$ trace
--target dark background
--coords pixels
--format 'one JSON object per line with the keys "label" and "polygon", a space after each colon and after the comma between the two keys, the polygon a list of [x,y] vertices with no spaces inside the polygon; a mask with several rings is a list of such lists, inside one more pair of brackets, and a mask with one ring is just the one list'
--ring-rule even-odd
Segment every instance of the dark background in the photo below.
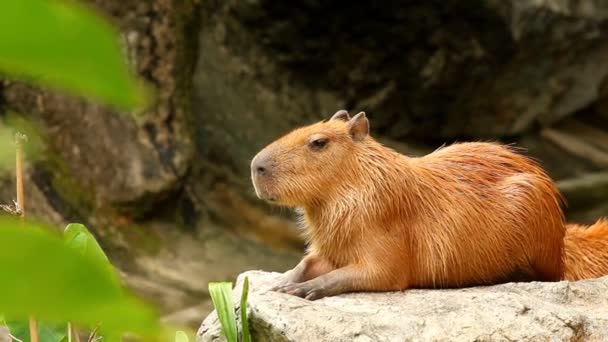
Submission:
{"label": "dark background", "polygon": [[[156,0],[146,1],[90,0],[120,28],[132,67],[157,90],[156,102],[137,119],[79,99],[10,82],[0,82],[0,112],[5,119],[13,112],[37,124],[43,151],[28,164],[26,183],[29,215],[63,227],[68,221],[88,224],[131,288],[160,306],[170,319],[197,325],[210,308],[207,290],[208,281],[231,280],[242,270],[257,269],[284,271],[296,262],[304,249],[288,210],[269,207],[255,198],[249,179],[249,162],[259,149],[290,129],[328,117],[338,109],[367,112],[373,135],[386,144],[411,156],[425,154],[445,143],[468,140],[496,140],[524,147],[548,169],[568,199],[568,219],[586,223],[608,213],[608,3],[600,0],[535,1],[531,0],[389,1],[237,1]],[[5,175],[0,193],[3,203],[14,199],[13,175]]]}

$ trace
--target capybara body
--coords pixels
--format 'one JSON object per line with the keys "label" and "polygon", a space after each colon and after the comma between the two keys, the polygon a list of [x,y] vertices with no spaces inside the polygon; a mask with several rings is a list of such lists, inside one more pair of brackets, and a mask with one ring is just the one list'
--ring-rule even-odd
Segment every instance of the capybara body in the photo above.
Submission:
{"label": "capybara body", "polygon": [[[419,158],[407,157],[381,145],[368,135],[369,123],[363,112],[351,119],[346,111],[339,111],[329,120],[295,130],[266,147],[252,160],[252,178],[258,196],[276,204],[300,208],[309,244],[307,255],[275,289],[311,299],[354,291],[385,291],[412,288],[439,288],[491,284],[512,280],[558,281],[567,273],[572,279],[589,275],[589,271],[571,272],[564,264],[564,238],[566,233],[561,197],[553,181],[537,163],[505,145],[476,142],[454,144]],[[590,267],[596,274],[608,274],[608,264],[601,268],[603,256]],[[584,262],[581,255],[571,253],[571,263]],[[602,242],[608,245],[608,231]]]}

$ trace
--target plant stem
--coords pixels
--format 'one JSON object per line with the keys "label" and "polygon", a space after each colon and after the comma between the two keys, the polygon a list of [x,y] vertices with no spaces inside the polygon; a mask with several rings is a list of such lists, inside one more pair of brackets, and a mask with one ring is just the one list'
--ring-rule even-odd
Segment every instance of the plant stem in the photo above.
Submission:
{"label": "plant stem", "polygon": [[71,324],[69,321],[67,324],[67,332],[68,342],[72,342],[72,329]]}
{"label": "plant stem", "polygon": [[[16,160],[16,182],[17,204],[19,208],[20,212],[20,216],[22,223],[25,219],[25,206],[24,204],[25,200],[24,196],[23,175],[23,155],[22,142],[26,140],[26,136],[24,134],[17,132],[15,136]],[[39,342],[38,334],[37,323],[34,317],[30,316],[29,320],[30,340],[32,342]]]}

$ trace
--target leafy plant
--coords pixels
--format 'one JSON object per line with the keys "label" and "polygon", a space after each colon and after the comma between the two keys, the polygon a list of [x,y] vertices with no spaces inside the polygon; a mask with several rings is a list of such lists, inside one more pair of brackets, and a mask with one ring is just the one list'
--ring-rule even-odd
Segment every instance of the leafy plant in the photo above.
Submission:
{"label": "leafy plant", "polygon": [[[74,322],[89,328],[101,322],[105,341],[119,341],[122,333],[128,331],[153,340],[168,333],[166,328],[161,329],[154,311],[128,294],[122,287],[103,250],[84,225],[72,224],[65,228],[64,242],[48,228],[7,218],[0,218],[0,228],[3,246],[0,250],[3,280],[0,284],[0,308],[3,324],[10,326],[12,333],[21,337],[23,341],[40,339],[44,342],[68,340],[63,322]],[[19,0],[15,1],[0,1],[0,75],[36,85],[50,86],[79,96],[83,96],[127,110],[144,105],[146,89],[133,76],[121,51],[118,34],[106,20],[87,7],[73,1]],[[12,132],[0,128],[0,164],[5,165],[12,155]],[[24,209],[21,173],[21,158],[17,150],[17,192],[18,208]],[[174,335],[177,342],[189,341],[187,335],[180,331]],[[43,320],[37,322],[30,315]],[[11,319],[4,322],[5,315]],[[29,331],[27,321],[28,317],[30,321]]]}
{"label": "leafy plant", "polygon": [[[222,334],[225,336],[228,342],[238,342],[237,335],[238,337],[237,324],[233,299],[232,282],[213,282],[208,285],[209,291],[221,325]],[[247,310],[247,301],[249,285],[247,276],[244,281],[241,297],[241,342],[249,342],[251,339],[248,323]]]}
{"label": "leafy plant", "polygon": [[77,251],[82,255],[86,255],[93,259],[94,259],[101,263],[107,263],[109,266],[109,260],[97,241],[84,225],[75,223],[72,223],[67,225],[64,231],[64,240],[67,246]]}
{"label": "leafy plant", "polygon": [[143,87],[133,77],[122,53],[118,34],[106,20],[82,4],[68,0],[60,1],[21,0],[17,1],[0,1],[0,71],[8,76],[34,84],[54,87],[78,95],[87,96],[100,101],[115,105],[122,109],[131,109],[141,106],[145,99]]}
{"label": "leafy plant", "polygon": [[[63,324],[56,324],[45,322],[38,322],[38,332],[40,341],[44,342],[49,341],[58,342],[65,338],[65,332]],[[30,341],[30,334],[29,325],[27,321],[21,321],[17,320],[13,321],[9,320],[10,321],[6,321],[6,326],[10,327],[11,334],[16,337],[23,341]]]}
{"label": "leafy plant", "polygon": [[[94,237],[83,224],[72,223],[67,225],[64,231],[64,241],[66,245],[83,255],[85,255],[97,261],[101,264],[105,264],[112,273],[113,269],[106,255]],[[71,342],[72,334],[78,335],[78,330],[74,328],[70,322],[68,322],[66,327],[68,342]]]}
{"label": "leafy plant", "polygon": [[0,223],[3,244],[20,248],[0,248],[0,263],[3,267],[3,278],[13,280],[0,282],[0,300],[2,313],[12,319],[26,319],[30,313],[45,321],[62,322],[73,321],[82,326],[91,327],[103,321],[101,330],[105,333],[115,334],[126,332],[133,332],[143,336],[158,336],[160,328],[154,311],[126,293],[122,287],[115,273],[107,266],[107,262],[88,254],[82,254],[72,248],[68,248],[60,238],[39,226],[28,223],[23,227],[15,219],[1,218]]}
{"label": "leafy plant", "polygon": [[237,342],[237,327],[234,308],[232,292],[232,282],[218,282],[216,283],[209,283],[208,287],[212,300],[214,306],[221,324],[222,333],[229,342]]}

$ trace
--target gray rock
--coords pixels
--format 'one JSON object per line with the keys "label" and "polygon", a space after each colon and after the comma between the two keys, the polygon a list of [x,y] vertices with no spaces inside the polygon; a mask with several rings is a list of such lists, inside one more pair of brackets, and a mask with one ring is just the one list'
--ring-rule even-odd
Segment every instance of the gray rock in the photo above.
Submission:
{"label": "gray rock", "polygon": [[[608,340],[608,277],[577,282],[525,283],[509,283],[494,286],[444,290],[408,290],[404,292],[350,294],[327,298],[312,302],[297,297],[266,291],[280,278],[280,274],[251,271],[240,275],[235,293],[240,295],[240,287],[245,276],[249,278],[251,291],[248,308],[252,332],[256,341],[604,341]],[[198,341],[222,341],[217,316],[214,312],[206,318],[198,332]]]}
{"label": "gray rock", "polygon": [[594,222],[599,218],[607,215],[608,211],[608,172],[599,172],[597,173],[587,174],[574,178],[565,180],[558,182],[559,189],[568,201],[569,219],[574,222],[587,223],[589,224]]}
{"label": "gray rock", "polygon": [[570,206],[579,207],[605,202],[608,200],[608,172],[597,172],[599,173],[587,174],[576,178],[564,180],[558,183],[559,190],[572,202]]}
{"label": "gray rock", "polygon": [[[447,135],[465,131],[474,136],[515,135],[528,131],[539,125],[546,127],[585,108],[598,99],[600,88],[608,73],[608,65],[603,57],[608,49],[606,42],[608,3],[604,1],[581,1],[559,0],[537,1],[513,1],[491,0],[485,4],[499,15],[510,35],[513,52],[508,61],[489,74],[482,77],[471,93],[466,93],[459,107],[454,107],[444,131]],[[475,91],[481,92],[483,96],[476,95]]]}

